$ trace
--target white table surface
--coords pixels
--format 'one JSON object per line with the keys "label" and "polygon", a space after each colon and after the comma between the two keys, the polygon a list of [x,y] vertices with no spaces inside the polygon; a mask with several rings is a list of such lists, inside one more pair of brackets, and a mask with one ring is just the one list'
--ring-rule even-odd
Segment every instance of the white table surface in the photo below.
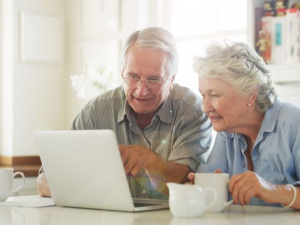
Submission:
{"label": "white table surface", "polygon": [[[96,210],[72,208],[54,206],[40,207],[24,207],[1,204],[0,207],[0,225],[57,225],[61,224],[66,225],[81,225],[85,224],[92,225],[146,225],[156,224],[185,225],[202,225],[263,225],[300,225],[300,211],[295,211],[287,209],[266,207],[248,206],[242,207],[238,205],[232,205],[224,210],[222,213],[204,214],[200,217],[196,218],[175,218],[169,210],[161,210],[135,213],[117,212],[112,211]],[[14,197],[10,199],[16,200],[19,197]]]}

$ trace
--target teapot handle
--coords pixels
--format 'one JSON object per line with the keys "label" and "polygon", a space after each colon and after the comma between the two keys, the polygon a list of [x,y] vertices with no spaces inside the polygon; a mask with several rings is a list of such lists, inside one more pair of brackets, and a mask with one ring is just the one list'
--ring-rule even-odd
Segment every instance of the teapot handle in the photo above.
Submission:
{"label": "teapot handle", "polygon": [[212,192],[213,196],[213,198],[212,202],[209,203],[211,204],[206,205],[205,210],[205,211],[212,207],[216,202],[217,200],[217,193],[215,189],[211,188],[205,188],[205,196],[207,192]]}
{"label": "teapot handle", "polygon": [[[224,203],[224,208],[228,206],[233,203],[233,200],[231,200]],[[228,187],[230,180],[229,178],[227,181],[227,187]]]}
{"label": "teapot handle", "polygon": [[228,206],[233,203],[233,200],[231,200],[229,201],[224,203],[224,208]]}

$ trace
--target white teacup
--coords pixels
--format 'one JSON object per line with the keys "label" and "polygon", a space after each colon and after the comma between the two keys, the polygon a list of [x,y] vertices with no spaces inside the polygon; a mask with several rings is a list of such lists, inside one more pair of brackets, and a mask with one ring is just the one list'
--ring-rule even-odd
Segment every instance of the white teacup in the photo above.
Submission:
{"label": "white teacup", "polygon": [[[196,185],[181,184],[173,183],[167,183],[169,190],[169,205],[171,213],[176,217],[199,217],[207,210],[216,202],[216,193],[214,189],[208,188],[204,189]],[[206,195],[210,192],[213,197],[210,202],[206,202]]]}
{"label": "white teacup", "polygon": [[[15,172],[14,174],[14,170],[11,168],[1,168],[0,171],[0,202],[6,201],[8,197],[9,197],[22,189],[25,183],[25,177],[23,173],[21,172]],[[22,183],[16,189],[12,190],[12,186],[13,180],[17,175],[20,175],[22,178]]]}
{"label": "white teacup", "polygon": [[[218,212],[222,212],[224,208],[231,204],[234,201],[228,201],[229,192],[228,191],[229,174],[225,173],[195,173],[195,176],[194,183],[199,186],[203,188],[211,188],[215,190],[217,194],[217,199],[214,205],[207,210],[209,212],[214,212],[212,213]],[[209,200],[213,198],[213,196],[208,196]]]}

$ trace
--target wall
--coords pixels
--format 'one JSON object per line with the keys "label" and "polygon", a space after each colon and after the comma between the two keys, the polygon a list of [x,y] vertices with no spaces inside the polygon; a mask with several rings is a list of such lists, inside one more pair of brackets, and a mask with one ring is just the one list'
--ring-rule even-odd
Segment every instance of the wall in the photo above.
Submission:
{"label": "wall", "polygon": [[10,115],[12,115],[12,106],[13,102],[12,95],[12,89],[13,67],[12,63],[13,59],[12,57],[13,47],[13,20],[12,1],[2,0],[2,44],[2,56],[6,56],[2,58],[2,69],[1,73],[2,81],[1,93],[2,101],[1,100],[2,106],[2,140],[1,145],[2,143],[1,149],[3,153],[8,152],[8,149],[12,149],[12,120]]}
{"label": "wall", "polygon": [[[31,17],[43,18],[44,22],[56,31],[58,27],[52,27],[52,21],[57,19],[61,21],[60,25],[64,25],[64,1],[56,0],[3,0],[3,8],[2,12],[3,18],[3,47],[3,55],[2,80],[2,122],[2,143],[0,155],[7,156],[22,156],[39,155],[35,147],[33,137],[33,131],[41,129],[66,129],[65,118],[65,90],[63,35],[55,34],[57,36],[63,38],[51,46],[52,40],[48,40],[47,32],[37,32],[33,41],[24,36],[28,34],[24,29],[31,29],[39,25],[39,21],[31,21],[32,27],[28,26]],[[31,59],[31,53],[41,56],[42,61]],[[28,13],[29,17],[24,21],[22,17],[22,12]],[[44,40],[50,41],[49,46],[45,46]],[[24,57],[24,46],[28,50]],[[54,61],[57,57],[63,60]],[[43,53],[43,49],[48,50]]]}
{"label": "wall", "polygon": [[[2,22],[3,17],[1,16],[0,16],[0,67],[1,69],[2,67],[2,38],[3,32],[2,34],[3,29],[3,25],[2,27],[3,21]],[[2,72],[0,68],[0,99],[2,100]],[[3,123],[2,117],[3,119],[2,112],[3,108],[2,107],[1,100],[0,102],[0,124],[4,124]],[[3,143],[2,134],[2,129],[0,129],[0,143]],[[2,9],[2,0],[0,0],[0,15],[1,15],[3,10]],[[2,147],[0,144],[0,153],[1,155],[1,151]]]}
{"label": "wall", "polygon": [[287,83],[279,84],[275,85],[276,90],[278,95],[279,95],[279,98],[283,101],[291,102],[299,105],[300,107],[300,82],[290,82],[292,83]]}
{"label": "wall", "polygon": [[[84,23],[85,17],[92,23],[97,20],[99,15],[92,12],[87,15],[86,16],[84,8],[89,6],[87,5],[94,1],[75,0],[66,0],[66,19],[67,23],[66,46],[67,51],[66,72],[66,81],[65,85],[67,100],[66,122],[70,127],[74,118],[82,108],[87,101],[77,100],[75,91],[71,88],[70,75],[82,72],[82,65],[85,61],[87,59],[96,63],[101,63],[105,61],[112,65],[112,69],[118,82],[121,83],[120,74],[120,61],[113,58],[115,57],[120,58],[120,53],[123,40],[131,33],[136,30],[147,26],[151,24],[156,25],[151,21],[150,23],[147,13],[149,9],[153,8],[152,3],[157,1],[141,0],[118,0],[119,6],[118,30],[113,30],[99,31],[97,24],[90,24],[89,27],[96,29],[89,29],[88,32],[82,27]],[[106,46],[112,46],[105,52]],[[94,4],[95,8],[100,5]],[[117,46],[113,43],[116,42]]]}

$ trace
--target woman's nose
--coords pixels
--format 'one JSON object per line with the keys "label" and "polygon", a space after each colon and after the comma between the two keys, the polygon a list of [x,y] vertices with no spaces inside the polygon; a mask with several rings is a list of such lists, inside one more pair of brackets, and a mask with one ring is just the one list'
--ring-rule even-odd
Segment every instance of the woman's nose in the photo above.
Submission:
{"label": "woman's nose", "polygon": [[212,108],[210,100],[206,97],[204,98],[203,99],[203,112],[205,113],[209,113],[207,112],[211,111]]}

